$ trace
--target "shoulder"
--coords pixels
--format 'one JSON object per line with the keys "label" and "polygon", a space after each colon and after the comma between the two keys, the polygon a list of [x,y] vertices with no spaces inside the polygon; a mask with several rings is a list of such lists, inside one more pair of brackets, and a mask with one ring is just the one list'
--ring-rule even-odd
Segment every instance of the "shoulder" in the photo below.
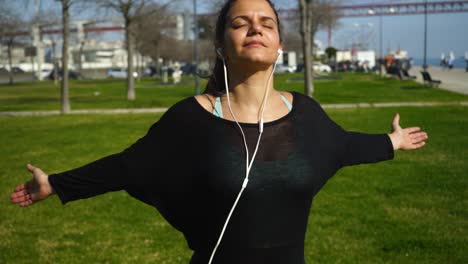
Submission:
{"label": "shoulder", "polygon": [[178,101],[168,108],[161,117],[159,121],[166,121],[170,122],[175,121],[182,121],[187,120],[194,119],[194,116],[197,115],[198,111],[193,110],[197,107],[197,102],[192,95],[191,97],[187,97],[179,101]]}
{"label": "shoulder", "polygon": [[293,92],[289,93],[292,99],[293,97],[294,99],[294,104],[297,108],[302,109],[309,111],[313,109],[318,110],[322,110],[322,108],[318,102],[313,98],[298,92]]}
{"label": "shoulder", "polygon": [[215,98],[213,95],[207,94],[201,94],[193,97],[199,105],[205,109],[206,111],[211,112],[213,111],[215,102]]}

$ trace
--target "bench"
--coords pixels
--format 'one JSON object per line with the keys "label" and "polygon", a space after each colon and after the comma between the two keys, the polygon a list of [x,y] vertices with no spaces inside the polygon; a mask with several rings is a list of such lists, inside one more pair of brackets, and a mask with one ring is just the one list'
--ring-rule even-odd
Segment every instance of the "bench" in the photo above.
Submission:
{"label": "bench", "polygon": [[430,72],[425,71],[421,71],[421,73],[423,77],[424,85],[431,87],[438,87],[441,83],[441,81],[440,80],[436,80],[432,79],[429,73]]}

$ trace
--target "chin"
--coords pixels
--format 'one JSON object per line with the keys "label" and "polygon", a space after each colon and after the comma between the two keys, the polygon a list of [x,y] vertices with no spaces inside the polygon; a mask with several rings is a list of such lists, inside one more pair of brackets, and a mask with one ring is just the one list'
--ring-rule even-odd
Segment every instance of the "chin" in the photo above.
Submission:
{"label": "chin", "polygon": [[270,66],[276,62],[276,60],[272,60],[271,58],[267,58],[264,56],[259,54],[256,54],[252,55],[239,57],[239,61],[243,63],[247,63],[256,64],[264,66]]}

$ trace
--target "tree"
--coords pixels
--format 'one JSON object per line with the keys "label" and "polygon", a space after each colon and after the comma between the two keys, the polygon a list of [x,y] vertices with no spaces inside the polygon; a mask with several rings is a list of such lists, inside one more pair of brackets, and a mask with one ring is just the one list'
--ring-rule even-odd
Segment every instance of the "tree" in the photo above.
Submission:
{"label": "tree", "polygon": [[56,0],[61,2],[62,10],[62,35],[63,39],[62,52],[62,60],[61,64],[62,68],[61,89],[61,113],[66,114],[70,112],[69,88],[68,85],[68,60],[69,38],[69,31],[70,7],[72,6],[73,0]]}
{"label": "tree", "polygon": [[299,0],[300,24],[300,28],[302,43],[304,59],[305,89],[305,94],[312,97],[314,91],[313,78],[313,52],[314,38],[316,33],[320,27],[333,27],[339,16],[334,5],[333,1],[321,0]]}
{"label": "tree", "polygon": [[329,60],[333,58],[334,57],[336,57],[337,49],[333,47],[327,47],[325,50],[326,55],[327,53],[327,57]]}
{"label": "tree", "polygon": [[[155,64],[158,73],[161,66],[159,64],[159,59],[161,56],[161,45],[166,37],[163,30],[169,26],[171,15],[168,9],[168,4],[164,4],[152,3],[147,6],[137,17],[135,21],[134,33],[136,42],[136,48],[140,54],[151,57]],[[151,35],[147,33],[151,31]]]}
{"label": "tree", "polygon": [[141,14],[148,14],[144,10],[152,0],[98,0],[94,2],[99,5],[99,6],[113,10],[121,14],[124,20],[125,34],[125,44],[127,51],[127,100],[135,100],[136,96],[134,84],[134,78],[133,74],[134,70],[133,60],[134,46],[134,26],[138,18]]}
{"label": "tree", "polygon": [[12,62],[12,56],[13,48],[22,44],[19,40],[18,31],[23,30],[25,25],[25,22],[21,20],[19,15],[6,5],[2,4],[0,8],[0,44],[7,45],[7,53],[9,69],[9,83],[10,85],[14,83],[14,78]]}

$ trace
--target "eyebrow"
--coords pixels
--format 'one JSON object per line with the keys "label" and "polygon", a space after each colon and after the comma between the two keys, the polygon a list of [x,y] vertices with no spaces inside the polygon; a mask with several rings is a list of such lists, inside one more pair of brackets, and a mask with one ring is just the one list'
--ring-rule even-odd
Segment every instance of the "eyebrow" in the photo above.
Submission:
{"label": "eyebrow", "polygon": [[[242,19],[250,21],[252,20],[247,16],[237,16],[233,18],[232,17],[231,22],[237,19]],[[260,20],[263,21],[271,20],[276,23],[276,20],[273,18],[269,16],[262,16],[261,15]]]}

